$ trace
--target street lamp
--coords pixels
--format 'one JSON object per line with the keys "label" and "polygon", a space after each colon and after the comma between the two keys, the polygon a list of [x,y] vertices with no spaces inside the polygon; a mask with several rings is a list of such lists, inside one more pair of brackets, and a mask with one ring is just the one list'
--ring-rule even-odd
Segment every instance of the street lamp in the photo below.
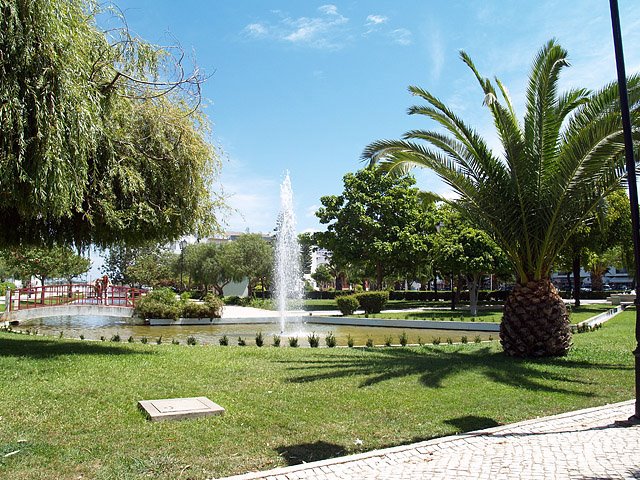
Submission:
{"label": "street lamp", "polygon": [[636,309],[636,320],[635,331],[636,347],[633,352],[635,359],[635,406],[634,415],[628,419],[627,424],[640,424],[640,304],[638,296],[638,281],[640,281],[640,222],[637,187],[631,125],[627,88],[619,13],[617,0],[610,0],[610,6],[615,54],[619,89],[620,105],[624,138],[627,179],[629,192],[635,267],[636,295],[635,303]]}
{"label": "street lamp", "polygon": [[184,265],[184,250],[187,245],[187,241],[183,239],[179,242],[179,246],[181,251],[180,264],[180,287],[181,291],[184,291],[183,275]]}

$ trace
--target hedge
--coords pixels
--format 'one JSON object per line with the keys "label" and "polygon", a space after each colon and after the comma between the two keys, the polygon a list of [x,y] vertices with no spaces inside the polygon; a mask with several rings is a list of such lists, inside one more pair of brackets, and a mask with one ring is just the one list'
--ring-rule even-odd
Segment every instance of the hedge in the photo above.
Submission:
{"label": "hedge", "polygon": [[357,294],[356,297],[359,302],[361,307],[365,312],[367,314],[380,313],[388,301],[389,297],[389,291],[371,291]]}

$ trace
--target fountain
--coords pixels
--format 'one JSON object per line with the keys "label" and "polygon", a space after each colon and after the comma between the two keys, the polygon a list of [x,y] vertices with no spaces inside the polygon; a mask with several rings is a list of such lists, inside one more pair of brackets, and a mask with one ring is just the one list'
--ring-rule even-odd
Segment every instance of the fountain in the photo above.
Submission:
{"label": "fountain", "polygon": [[300,246],[297,237],[295,215],[293,209],[293,195],[289,173],[285,172],[285,177],[280,187],[281,208],[278,217],[276,240],[274,275],[275,283],[275,295],[280,315],[280,330],[282,335],[285,329],[286,313],[288,309],[301,301],[303,292],[302,274],[300,258]]}

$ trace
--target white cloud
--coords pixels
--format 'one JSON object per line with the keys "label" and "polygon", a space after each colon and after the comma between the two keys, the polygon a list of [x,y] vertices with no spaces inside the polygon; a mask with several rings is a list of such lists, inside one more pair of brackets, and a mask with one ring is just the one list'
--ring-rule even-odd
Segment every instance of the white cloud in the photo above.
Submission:
{"label": "white cloud", "polygon": [[366,19],[365,27],[366,26],[374,26],[383,24],[387,22],[388,21],[388,17],[380,15],[368,15]]}
{"label": "white cloud", "polygon": [[339,16],[336,5],[328,4],[319,7],[318,10],[322,13],[329,15],[335,15]]}
{"label": "white cloud", "polygon": [[407,29],[403,28],[399,28],[393,30],[389,32],[389,36],[392,38],[393,42],[400,45],[405,46],[412,44],[412,33]]}
{"label": "white cloud", "polygon": [[267,35],[268,31],[267,27],[259,23],[253,23],[246,26],[244,30],[246,31],[249,36],[256,37],[263,37]]}
{"label": "white cloud", "polygon": [[431,37],[429,43],[429,51],[431,62],[431,72],[430,72],[432,79],[436,80],[440,77],[443,67],[445,59],[444,58],[444,49],[440,31],[436,28],[431,28]]}
{"label": "white cloud", "polygon": [[335,49],[343,46],[345,36],[342,28],[349,22],[348,18],[340,14],[337,7],[331,3],[318,8],[318,15],[311,17],[291,17],[279,11],[271,12],[280,17],[273,25],[267,22],[258,22],[247,25],[244,30],[247,35],[253,38],[269,38],[279,41],[316,48]]}

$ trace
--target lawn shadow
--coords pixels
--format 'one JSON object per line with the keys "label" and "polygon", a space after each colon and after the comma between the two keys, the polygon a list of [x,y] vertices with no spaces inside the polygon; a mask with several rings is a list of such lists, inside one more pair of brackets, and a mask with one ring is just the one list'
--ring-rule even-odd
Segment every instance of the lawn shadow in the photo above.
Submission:
{"label": "lawn shadow", "polygon": [[317,442],[280,446],[275,449],[282,458],[286,461],[289,466],[332,458],[346,455],[348,452],[343,446],[322,441],[315,441]]}
{"label": "lawn shadow", "polygon": [[114,345],[111,341],[107,344],[102,342],[88,341],[70,341],[63,339],[56,339],[36,337],[21,338],[23,334],[14,334],[11,336],[3,336],[0,340],[0,357],[27,357],[35,359],[46,359],[66,355],[106,355],[147,354],[152,352],[143,352],[120,346]]}
{"label": "lawn shadow", "polygon": [[472,415],[465,416],[444,420],[444,423],[454,427],[461,432],[465,432],[484,429],[499,426],[500,424],[493,419],[488,417],[481,417]]}
{"label": "lawn shadow", "polygon": [[592,392],[579,391],[575,385],[587,385],[593,382],[580,379],[580,375],[575,374],[575,370],[590,370],[594,368],[609,370],[632,370],[632,366],[617,364],[602,364],[572,360],[566,358],[520,359],[508,357],[501,352],[495,352],[490,347],[468,348],[462,347],[456,348],[424,347],[420,349],[396,348],[379,348],[366,350],[362,355],[340,354],[328,357],[317,355],[309,360],[289,361],[283,363],[293,364],[288,368],[292,375],[287,381],[294,383],[302,383],[337,378],[362,378],[358,387],[363,388],[400,377],[418,375],[422,386],[429,388],[442,388],[444,379],[466,372],[474,371],[497,383],[544,392],[563,393],[580,396],[595,396]]}

